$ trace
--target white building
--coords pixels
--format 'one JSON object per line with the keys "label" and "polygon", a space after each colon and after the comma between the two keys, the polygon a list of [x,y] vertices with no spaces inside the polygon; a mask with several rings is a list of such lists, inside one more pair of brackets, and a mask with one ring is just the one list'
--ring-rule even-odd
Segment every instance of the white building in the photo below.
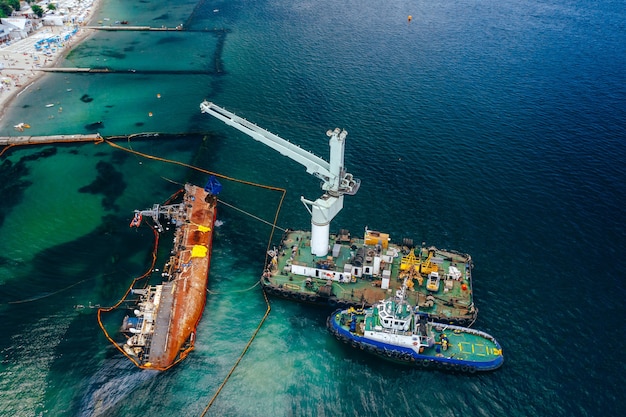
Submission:
{"label": "white building", "polygon": [[34,28],[31,20],[30,19],[15,17],[8,18],[0,18],[0,24],[4,27],[4,31],[8,32],[8,39],[13,40],[17,40],[25,38],[34,31]]}

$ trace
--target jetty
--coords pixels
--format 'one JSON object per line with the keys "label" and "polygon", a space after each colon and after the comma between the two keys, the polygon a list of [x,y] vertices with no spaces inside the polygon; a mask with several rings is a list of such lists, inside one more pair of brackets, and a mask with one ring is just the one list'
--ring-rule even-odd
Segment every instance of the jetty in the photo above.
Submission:
{"label": "jetty", "polygon": [[94,134],[84,134],[62,135],[34,136],[0,136],[0,146],[35,144],[48,144],[62,142],[98,142],[103,140],[102,136],[98,133]]}
{"label": "jetty", "polygon": [[85,29],[108,31],[140,31],[163,32],[202,32],[219,33],[228,32],[228,29],[222,28],[213,28],[191,29],[183,28],[182,24],[175,27],[161,27],[139,26],[115,25],[107,25],[85,26]]}
{"label": "jetty", "polygon": [[128,26],[126,25],[122,26],[114,25],[116,26],[108,25],[99,25],[95,26],[86,26],[87,29],[99,30],[110,31],[182,31],[182,25],[175,27],[161,27],[139,26]]}
{"label": "jetty", "polygon": [[88,73],[111,74],[127,73],[136,74],[182,75],[209,75],[214,73],[208,70],[155,70],[119,69],[114,69],[106,67],[86,68],[88,67],[43,67],[41,68],[35,68],[31,69],[25,68],[12,68],[15,70],[34,71],[56,73]]}

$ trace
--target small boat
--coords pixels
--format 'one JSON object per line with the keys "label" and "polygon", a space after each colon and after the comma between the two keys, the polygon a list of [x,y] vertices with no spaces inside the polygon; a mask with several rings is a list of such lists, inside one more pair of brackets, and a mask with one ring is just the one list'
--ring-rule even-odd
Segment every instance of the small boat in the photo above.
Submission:
{"label": "small boat", "polygon": [[28,124],[22,122],[14,126],[14,128],[18,131],[25,131],[23,130],[32,127]]}
{"label": "small boat", "polygon": [[328,329],[337,339],[354,347],[394,362],[411,365],[418,367],[473,373],[477,371],[490,371],[499,368],[504,361],[501,347],[494,337],[484,332],[465,327],[435,322],[428,318],[426,314],[420,312],[418,307],[410,305],[405,298],[406,284],[393,296],[377,303],[370,308],[364,309],[349,308],[335,311],[327,320]]}
{"label": "small boat", "polygon": [[45,107],[49,108],[54,106],[54,103],[49,103],[48,105],[47,103]]}

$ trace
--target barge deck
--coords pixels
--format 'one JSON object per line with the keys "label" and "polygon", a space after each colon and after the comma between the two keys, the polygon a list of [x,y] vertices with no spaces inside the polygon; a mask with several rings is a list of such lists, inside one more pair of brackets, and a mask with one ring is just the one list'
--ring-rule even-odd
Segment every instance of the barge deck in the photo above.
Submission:
{"label": "barge deck", "polygon": [[264,289],[269,294],[296,301],[325,305],[335,308],[346,308],[350,306],[357,308],[369,307],[393,294],[401,288],[405,278],[408,278],[407,300],[432,319],[441,322],[469,326],[475,321],[477,314],[472,295],[472,260],[470,255],[448,250],[424,246],[414,247],[411,239],[404,239],[401,244],[393,244],[388,234],[367,230],[363,237],[355,237],[345,230],[330,235],[330,253],[322,258],[311,253],[310,232],[289,230],[283,236],[279,247],[270,251],[266,268],[260,280]]}

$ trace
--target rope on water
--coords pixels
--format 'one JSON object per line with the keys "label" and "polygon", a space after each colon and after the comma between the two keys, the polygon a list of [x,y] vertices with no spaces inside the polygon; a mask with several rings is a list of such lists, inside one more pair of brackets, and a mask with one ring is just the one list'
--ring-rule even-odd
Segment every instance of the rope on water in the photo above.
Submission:
{"label": "rope on water", "polygon": [[260,281],[257,281],[254,285],[245,289],[226,292],[218,292],[207,289],[207,293],[213,295],[221,295],[234,293],[238,293],[247,292],[252,290],[256,287],[260,285]]}
{"label": "rope on water", "polygon": [[[277,191],[287,192],[284,189],[260,184],[238,179],[214,172],[188,164],[179,161],[171,160],[148,154],[124,147],[118,144],[113,142],[108,138],[107,139],[103,139],[105,143],[114,148],[138,155],[148,159],[164,162],[189,168],[203,173],[216,176],[216,177],[240,183]],[[132,136],[140,136],[138,134]]]}
{"label": "rope on water", "polygon": [[3,148],[1,152],[0,150],[0,156],[1,156],[9,149],[14,146],[16,145],[13,144],[9,144]]}
{"label": "rope on water", "polygon": [[245,355],[267,318],[271,310],[271,306],[268,299],[264,291],[263,293],[264,297],[267,307],[266,311],[258,326],[246,345],[239,357],[223,381],[220,385],[216,392],[207,405],[203,411],[200,416],[204,417],[210,408],[233,373]]}
{"label": "rope on water", "polygon": [[114,310],[124,302],[131,291],[136,282],[149,276],[153,270],[156,262],[159,237],[158,231],[152,227],[153,232],[155,237],[155,241],[152,254],[152,261],[150,266],[142,276],[138,277],[133,280],[123,296],[116,304],[110,307],[98,308],[97,313],[97,320],[100,327],[108,341],[119,351],[138,367],[142,367],[134,358],[129,355],[111,338],[104,326],[101,319],[102,313],[106,313]]}
{"label": "rope on water", "polygon": [[173,184],[181,186],[181,187],[185,185],[184,184],[180,182],[175,181],[171,179],[161,176],[162,179]]}
{"label": "rope on water", "polygon": [[280,227],[272,223],[252,214],[227,203],[220,199],[219,202],[226,206],[236,210],[257,220],[265,224],[276,228],[284,232],[286,229]]}
{"label": "rope on water", "polygon": [[94,279],[96,278],[87,278],[89,279],[84,279],[70,285],[64,288],[58,290],[54,292],[45,294],[37,297],[32,297],[32,298],[14,301],[10,301],[6,304],[20,304],[24,303],[37,301],[57,294],[67,290],[80,284],[84,282],[89,281]]}

